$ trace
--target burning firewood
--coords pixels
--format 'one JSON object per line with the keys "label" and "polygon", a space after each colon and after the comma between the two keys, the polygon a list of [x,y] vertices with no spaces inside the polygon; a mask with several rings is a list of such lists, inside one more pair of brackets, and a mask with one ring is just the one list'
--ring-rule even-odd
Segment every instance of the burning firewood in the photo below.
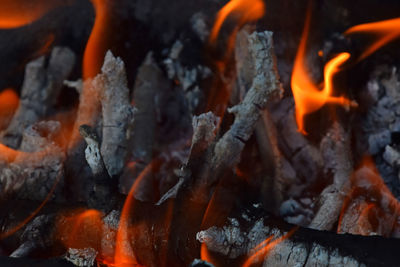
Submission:
{"label": "burning firewood", "polygon": [[353,170],[352,163],[352,157],[350,151],[350,139],[348,130],[344,130],[342,126],[336,121],[326,136],[321,142],[321,150],[323,151],[325,158],[326,166],[331,166],[333,174],[333,183],[325,188],[321,193],[319,201],[318,210],[309,226],[310,228],[322,230],[331,230],[335,223],[337,222],[346,196],[350,190],[350,178]]}
{"label": "burning firewood", "polygon": [[69,48],[57,47],[53,49],[48,64],[43,56],[29,63],[26,68],[23,87],[21,93],[21,100],[18,108],[9,126],[2,134],[2,143],[16,149],[20,146],[23,131],[29,126],[49,115],[49,113],[56,103],[64,81],[70,74],[75,62],[75,55]]}

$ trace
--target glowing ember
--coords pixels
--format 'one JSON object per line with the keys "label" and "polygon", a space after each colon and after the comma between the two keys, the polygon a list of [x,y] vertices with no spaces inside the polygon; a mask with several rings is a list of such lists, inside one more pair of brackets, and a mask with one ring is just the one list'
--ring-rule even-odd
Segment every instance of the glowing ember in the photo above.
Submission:
{"label": "glowing ember", "polygon": [[352,102],[345,97],[334,97],[332,77],[341,69],[338,68],[350,58],[350,53],[341,53],[339,54],[327,63],[324,69],[324,84],[322,90],[319,90],[318,86],[313,82],[309,76],[305,66],[306,48],[306,43],[308,38],[310,22],[310,15],[308,15],[306,21],[304,29],[296,57],[292,74],[291,85],[296,107],[296,121],[298,126],[298,130],[303,134],[306,134],[304,123],[305,115],[309,114],[319,109],[328,103],[341,105],[344,106],[356,106],[356,103]]}
{"label": "glowing ember", "polygon": [[370,46],[366,48],[360,56],[359,59],[360,60],[364,59],[383,46],[392,41],[400,36],[400,18],[394,18],[396,19],[391,19],[377,22],[367,23],[354,26],[350,28],[344,33],[346,36],[350,36],[358,34],[366,34],[374,39],[374,40]]}
{"label": "glowing ember", "polygon": [[349,213],[354,215],[354,213],[350,208],[359,210],[360,211],[355,223],[360,230],[360,234],[368,235],[368,232],[362,232],[366,229],[365,224],[368,224],[370,228],[374,230],[374,232],[379,232],[379,228],[380,224],[386,224],[389,222],[385,221],[386,216],[392,217],[400,212],[400,206],[398,201],[392,194],[383,181],[378,172],[372,158],[368,157],[364,157],[360,165],[354,173],[351,180],[352,189],[345,201],[339,219],[337,232],[342,233],[344,217]]}
{"label": "glowing ember", "polygon": [[73,0],[66,1],[54,0],[39,0],[35,1],[29,0],[1,0],[0,19],[0,28],[13,28],[20,27],[33,22],[41,17],[46,13],[55,8],[65,4]]}
{"label": "glowing ember", "polygon": [[242,266],[243,267],[248,267],[262,260],[263,260],[270,250],[283,241],[291,237],[298,228],[299,227],[295,227],[286,234],[278,238],[274,239],[274,235],[273,235],[269,237],[259,244],[253,249],[254,251],[248,258]]}
{"label": "glowing ember", "polygon": [[19,104],[19,98],[18,96],[13,89],[8,88],[8,89],[3,90],[0,94],[0,125],[2,125],[2,120],[8,118],[12,115],[13,115]]}
{"label": "glowing ember", "polygon": [[96,249],[98,252],[100,249],[100,244],[102,227],[103,223],[101,218],[103,217],[102,213],[96,210],[90,209],[92,210],[87,210],[81,211],[71,216],[65,218],[65,221],[62,222],[59,227],[59,234],[61,235],[61,239],[64,243],[66,247],[71,248],[86,248],[90,247]]}
{"label": "glowing ember", "polygon": [[210,256],[208,251],[207,246],[204,242],[203,244],[202,242],[200,252],[201,260],[206,261],[213,264],[214,265],[215,265],[213,260],[211,256]]}
{"label": "glowing ember", "polygon": [[130,242],[129,235],[129,221],[134,205],[134,193],[137,189],[142,180],[146,179],[146,178],[152,171],[154,161],[148,165],[146,167],[135,181],[130,190],[126,199],[122,210],[121,215],[119,226],[116,239],[116,246],[115,251],[114,262],[111,266],[140,266],[138,263]]}

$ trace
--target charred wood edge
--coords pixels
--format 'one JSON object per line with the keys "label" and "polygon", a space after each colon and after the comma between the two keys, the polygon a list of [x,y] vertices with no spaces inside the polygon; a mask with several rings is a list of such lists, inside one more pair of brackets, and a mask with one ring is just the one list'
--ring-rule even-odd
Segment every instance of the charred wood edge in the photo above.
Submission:
{"label": "charred wood edge", "polygon": [[[264,266],[359,266],[398,266],[398,256],[397,249],[400,244],[400,239],[386,238],[378,236],[363,236],[347,234],[337,234],[333,232],[323,231],[300,227],[286,240],[278,244],[268,252],[264,259]],[[279,219],[272,218],[259,219],[256,223],[245,230],[236,222],[222,228],[212,227],[198,233],[197,237],[200,242],[205,242],[209,250],[216,252],[226,257],[235,256],[238,260],[242,260],[248,257],[249,253],[254,253],[254,247],[273,234],[277,238],[284,235],[295,227]]]}
{"label": "charred wood edge", "polygon": [[75,54],[68,48],[60,47],[53,48],[47,67],[46,61],[44,56],[30,62],[26,65],[24,80],[21,91],[20,104],[7,129],[2,134],[2,143],[13,148],[18,148],[21,142],[22,134],[26,127],[33,124],[48,114],[50,110],[55,104],[62,88],[63,82],[71,72],[75,62]]}
{"label": "charred wood edge", "polygon": [[181,187],[188,178],[189,180],[193,171],[202,171],[200,170],[196,170],[196,164],[201,161],[204,164],[208,164],[204,157],[207,151],[215,139],[216,133],[220,118],[215,116],[212,112],[207,112],[209,113],[204,113],[198,116],[194,116],[192,122],[193,128],[193,132],[192,143],[188,160],[185,166],[181,170],[180,177],[178,183],[163,195],[160,199],[155,205],[160,205],[168,199],[176,197]]}
{"label": "charred wood edge", "polygon": [[52,242],[51,240],[53,231],[49,231],[53,225],[55,217],[54,215],[41,215],[34,218],[33,221],[28,223],[23,232],[20,238],[22,244],[14,251],[10,255],[10,257],[20,258],[29,256],[31,252],[39,248],[47,248]]}
{"label": "charred wood edge", "polygon": [[308,227],[320,230],[331,230],[339,218],[339,217],[344,201],[350,190],[350,179],[353,169],[352,158],[350,144],[350,135],[339,122],[334,122],[331,128],[321,143],[324,142],[329,146],[334,148],[332,152],[334,158],[333,183],[325,188],[322,192],[319,199],[319,208],[314,218]]}

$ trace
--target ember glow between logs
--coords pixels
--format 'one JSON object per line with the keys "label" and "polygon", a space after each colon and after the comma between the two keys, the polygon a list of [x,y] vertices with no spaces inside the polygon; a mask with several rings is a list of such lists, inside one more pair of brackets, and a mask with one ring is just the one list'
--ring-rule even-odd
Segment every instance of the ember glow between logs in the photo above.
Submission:
{"label": "ember glow between logs", "polygon": [[[41,0],[37,1],[23,0],[1,0],[0,3],[1,7],[0,12],[0,28],[6,29],[20,27],[33,22],[41,17],[51,10],[57,7],[70,3],[75,0],[64,1],[60,0]],[[26,7],[29,6],[29,8]]]}
{"label": "ember glow between logs", "polygon": [[[150,223],[141,217],[135,195],[143,183],[153,179],[152,175],[158,172],[159,162],[154,158],[136,178],[124,201],[118,202],[122,208],[118,226],[114,231],[110,247],[113,246],[112,253],[107,254],[103,251],[101,238],[106,227],[104,220],[106,214],[98,209],[77,209],[69,215],[59,215],[63,218],[57,224],[56,234],[66,248],[93,248],[98,252],[96,260],[100,264],[112,267],[133,266],[142,266],[143,257],[135,246],[135,242],[139,243],[146,229],[161,225],[165,231],[159,237],[166,247],[158,250],[160,262],[167,262],[171,228],[183,226],[172,225],[174,217],[174,209],[177,205],[173,196],[168,196],[166,206],[156,223]],[[323,80],[321,84],[312,79],[306,63],[307,53],[306,48],[310,33],[310,12],[307,17],[295,60],[291,80],[291,87],[295,104],[295,116],[299,132],[306,135],[306,117],[327,105],[334,105],[347,108],[358,107],[356,103],[345,96],[339,94],[335,82],[335,76],[373,53],[378,49],[400,36],[400,19],[396,19],[359,25],[351,28],[343,34],[350,38],[357,35],[367,34],[372,36],[374,41],[357,59],[353,53],[343,52],[334,55],[325,65],[323,71]],[[230,93],[233,86],[231,81],[224,80],[228,75],[228,68],[232,62],[237,32],[246,24],[254,22],[265,16],[264,0],[231,0],[218,13],[210,34],[203,46],[218,46],[225,24],[234,23],[233,30],[228,34],[222,58],[219,62],[214,62],[216,69],[214,75],[219,75],[220,81],[225,87],[212,86],[208,108],[222,118],[229,102]],[[362,198],[361,212],[356,224],[361,224],[373,217],[373,221],[379,221],[379,215],[392,211],[400,214],[399,203],[386,186],[371,162],[365,160],[352,176],[352,188],[343,207],[339,220],[338,233],[343,231],[342,223],[350,205],[354,199]],[[95,13],[95,21],[84,51],[82,61],[82,80],[89,82],[100,73],[104,56],[109,46],[111,12],[110,0],[91,0]],[[58,1],[43,1],[27,14],[18,12],[18,5],[26,5],[25,0],[2,2],[4,9],[0,10],[0,28],[12,28],[24,26],[37,20],[52,9],[62,6]],[[198,220],[199,228],[203,229],[219,224],[211,221],[221,213],[230,211],[230,203],[221,208],[216,194],[224,185],[218,184],[209,192],[200,187],[199,195],[209,197],[203,208],[188,210],[188,217],[195,214],[204,221]],[[298,228],[296,227],[283,236],[271,235],[255,247],[241,255],[241,267],[247,267],[261,263],[276,246],[292,236]],[[53,117],[42,118],[61,122],[61,132],[52,139],[65,154],[77,144],[67,139],[78,130],[72,121],[64,120],[69,114],[62,116],[59,112]],[[0,94],[0,125],[17,110],[20,100],[14,89],[5,89]],[[19,155],[28,158],[42,158],[44,151],[32,152],[24,152],[0,144],[0,158],[6,163],[14,163]],[[95,117],[91,101],[98,101],[99,96],[90,92],[89,83],[82,83],[79,89],[80,99],[86,99],[82,117]],[[58,180],[49,191],[47,197],[34,212],[14,228],[0,234],[0,239],[10,236],[27,224],[51,198]],[[251,184],[255,179],[246,168],[233,167],[229,166],[230,176],[244,184]],[[213,251],[208,249],[206,243],[201,243],[195,252],[204,260],[215,264],[219,261],[213,259]],[[37,55],[46,54],[53,44],[56,35],[49,35],[44,41],[44,46],[37,51]],[[172,178],[189,179],[184,166],[181,170],[176,169]],[[129,164],[135,166],[144,163],[139,160],[128,158]],[[260,157],[256,148],[250,147],[252,158]],[[205,200],[181,197],[189,203],[186,208],[193,202]],[[243,141],[239,135],[232,136],[244,144],[249,140]],[[214,147],[209,146],[207,153],[215,153]],[[360,188],[368,195],[360,197]],[[292,164],[292,159],[287,157],[287,165]],[[113,179],[117,176],[107,174],[107,178]],[[259,172],[265,171],[260,166],[256,166]],[[153,240],[152,246],[156,247],[160,245]],[[242,218],[251,220],[244,212]],[[252,142],[260,142],[258,135]],[[226,132],[214,134],[218,137]],[[235,74],[232,74],[231,80],[235,80]],[[260,107],[253,102],[259,112]],[[297,137],[303,137],[294,131]],[[183,184],[188,187],[186,179]],[[135,98],[130,103],[135,104]],[[275,145],[280,146],[278,140]],[[198,158],[203,160],[206,156]]]}
{"label": "ember glow between logs", "polygon": [[368,228],[369,232],[360,232],[364,235],[369,235],[373,233],[377,233],[381,235],[385,235],[388,233],[382,232],[382,225],[388,224],[391,222],[385,220],[385,216],[395,214],[400,215],[400,202],[395,198],[382,179],[371,157],[365,156],[351,178],[351,189],[344,203],[339,220],[337,231],[339,233],[343,233],[343,224],[346,214],[349,215],[353,212],[349,209],[351,205],[361,208],[359,215],[355,223],[360,229],[364,230],[364,224],[368,223]]}

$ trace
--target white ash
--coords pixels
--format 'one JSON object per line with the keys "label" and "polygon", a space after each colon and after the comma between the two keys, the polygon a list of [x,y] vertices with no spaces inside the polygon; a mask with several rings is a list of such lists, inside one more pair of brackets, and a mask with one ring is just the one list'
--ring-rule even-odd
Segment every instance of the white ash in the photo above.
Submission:
{"label": "white ash", "polygon": [[5,197],[11,194],[17,194],[19,198],[42,201],[47,197],[52,189],[53,193],[50,198],[62,201],[63,197],[61,193],[63,187],[64,177],[64,168],[65,153],[53,140],[60,130],[58,122],[50,121],[48,122],[40,122],[28,128],[23,134],[23,138],[21,143],[21,147],[30,152],[15,151],[15,157],[12,162],[2,161],[0,164],[4,166],[0,171],[0,187],[1,197]]}
{"label": "white ash", "polygon": [[83,267],[90,267],[94,266],[95,260],[98,253],[97,251],[92,248],[82,248],[84,249],[69,248],[67,253],[65,257],[65,259],[72,263],[76,266]]}
{"label": "white ash", "polygon": [[385,161],[389,164],[394,167],[399,167],[400,165],[400,152],[391,146],[389,145],[387,145],[383,154],[383,157]]}
{"label": "white ash", "polygon": [[209,31],[209,27],[207,24],[206,20],[207,20],[206,16],[202,13],[201,12],[197,12],[191,17],[190,21],[192,29],[197,35],[202,42],[205,42],[208,37],[210,33]]}
{"label": "white ash", "polygon": [[199,242],[206,244],[209,250],[220,253],[233,259],[250,252],[250,250],[263,241],[270,234],[270,229],[264,226],[264,220],[260,219],[256,221],[251,229],[247,232],[242,232],[238,221],[232,218],[228,218],[230,223],[222,228],[212,227],[206,230],[197,233],[196,238]]}
{"label": "white ash", "polygon": [[[236,219],[229,219],[229,224],[221,228],[216,227],[212,227],[197,234],[197,240],[202,243],[205,243],[210,251],[220,253],[234,259],[240,256],[249,256],[255,253],[254,248],[267,238],[272,236],[276,239],[281,237],[288,233],[276,228],[272,228],[265,226],[262,218],[253,223],[248,232],[241,230],[239,223]],[[350,256],[343,256],[336,250],[331,249],[314,242],[310,248],[308,244],[298,241],[294,241],[289,238],[282,241],[276,244],[264,255],[260,256],[257,260],[262,263],[264,267],[271,266],[327,266],[364,266],[366,265],[356,260]]]}
{"label": "white ash", "polygon": [[127,80],[124,63],[120,58],[116,57],[109,51],[107,51],[102,68],[102,73],[99,80],[96,78],[98,82],[97,90],[99,90],[99,95],[101,99],[102,113],[102,132],[101,153],[106,168],[110,176],[112,177],[121,173],[124,167],[127,155],[128,143],[130,137],[129,130],[133,122],[134,110],[129,101],[129,90],[127,86]]}
{"label": "white ash", "polygon": [[103,160],[100,153],[100,146],[97,140],[92,139],[94,138],[86,137],[85,140],[87,144],[87,146],[85,150],[85,158],[91,169],[94,175],[98,174],[104,171],[103,164]]}
{"label": "white ash", "polygon": [[386,184],[397,198],[400,196],[400,184],[398,167],[396,162],[399,161],[395,152],[397,145],[396,135],[400,132],[400,75],[397,67],[390,65],[377,65],[370,75],[369,79],[366,83],[366,90],[364,90],[362,96],[365,101],[360,103],[367,109],[366,114],[358,116],[354,119],[361,122],[361,131],[356,131],[356,135],[355,140],[359,149],[359,153],[364,153],[366,151],[374,156],[377,167]]}
{"label": "white ash", "polygon": [[184,48],[184,44],[179,40],[177,40],[170,49],[168,57],[163,62],[166,68],[168,77],[171,80],[177,80],[181,86],[184,91],[188,91],[188,89],[192,87],[198,83],[198,81],[206,78],[210,77],[211,73],[212,73],[210,69],[202,65],[198,65],[193,68],[188,67],[183,65],[180,60],[180,54]]}

